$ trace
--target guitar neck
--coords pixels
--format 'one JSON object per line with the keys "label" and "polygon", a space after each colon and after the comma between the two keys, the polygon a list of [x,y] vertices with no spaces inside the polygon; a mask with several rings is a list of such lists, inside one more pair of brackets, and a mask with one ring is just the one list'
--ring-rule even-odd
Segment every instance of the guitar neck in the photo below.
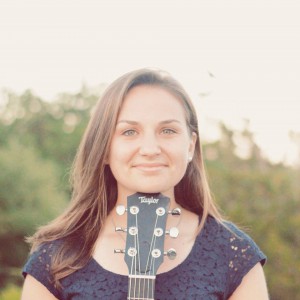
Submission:
{"label": "guitar neck", "polygon": [[154,300],[155,282],[155,276],[129,276],[128,287],[128,294],[127,299],[130,300]]}

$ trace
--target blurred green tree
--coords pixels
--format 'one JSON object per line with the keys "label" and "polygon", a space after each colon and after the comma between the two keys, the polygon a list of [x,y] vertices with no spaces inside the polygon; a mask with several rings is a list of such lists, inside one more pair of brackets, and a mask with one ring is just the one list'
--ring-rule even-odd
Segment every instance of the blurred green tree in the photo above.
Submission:
{"label": "blurred green tree", "polygon": [[15,285],[9,284],[1,292],[1,288],[0,291],[0,300],[19,300],[21,297],[21,289],[20,287]]}
{"label": "blurred green tree", "polygon": [[68,181],[70,167],[82,134],[90,114],[91,107],[98,98],[83,85],[80,92],[75,95],[65,94],[58,95],[57,99],[50,103],[44,101],[28,90],[19,96],[9,91],[3,91],[4,102],[0,107],[0,239],[0,287],[4,285],[9,278],[17,278],[16,274],[20,274],[20,267],[24,262],[29,249],[24,240],[24,236],[32,234],[38,226],[44,224],[58,215],[66,205],[70,192]]}
{"label": "blurred green tree", "polygon": [[67,200],[67,194],[59,189],[59,181],[58,170],[55,164],[50,161],[40,158],[38,153],[31,147],[22,145],[15,139],[10,139],[6,146],[0,149],[0,245],[0,266],[1,264],[0,284],[5,282],[7,275],[15,275],[15,268],[19,268],[25,260],[28,247],[24,241],[24,237],[33,233],[37,226],[41,225],[53,218],[65,208]]}
{"label": "blurred green tree", "polygon": [[[294,250],[300,248],[300,236],[297,230],[300,226],[300,205],[299,170],[288,167],[281,164],[273,165],[264,157],[254,141],[253,136],[247,127],[241,132],[233,132],[222,123],[220,127],[222,132],[221,139],[214,143],[205,145],[204,150],[210,181],[216,200],[228,218],[236,223],[253,237],[257,243],[268,256],[268,262],[265,269],[271,296],[273,300],[286,299],[300,299],[300,252]],[[239,144],[242,140],[243,146],[247,145],[248,149],[244,149],[243,158],[236,155]]]}
{"label": "blurred green tree", "polygon": [[[82,135],[90,116],[90,112],[98,97],[83,85],[81,89],[77,94],[73,95],[65,93],[58,95],[56,100],[52,102],[46,102],[36,96],[29,90],[26,91],[20,96],[8,91],[4,92],[6,101],[5,105],[0,110],[0,145],[5,145],[11,137],[17,137],[20,144],[34,148],[40,156],[57,164],[61,186],[66,191],[70,191],[68,182],[69,176],[69,171]],[[100,86],[98,91],[102,90],[105,86]]]}

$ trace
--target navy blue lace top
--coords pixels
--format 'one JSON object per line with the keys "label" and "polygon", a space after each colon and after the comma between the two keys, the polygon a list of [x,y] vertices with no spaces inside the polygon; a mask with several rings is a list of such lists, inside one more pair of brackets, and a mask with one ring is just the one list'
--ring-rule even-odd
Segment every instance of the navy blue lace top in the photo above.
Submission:
{"label": "navy blue lace top", "polygon": [[[209,216],[203,229],[196,239],[195,243],[189,255],[183,262],[173,269],[165,273],[156,275],[155,294],[155,299],[203,299],[207,300],[228,299],[251,268],[259,262],[264,265],[266,257],[250,237],[231,223],[227,223],[229,230],[216,222],[213,218]],[[101,267],[92,257],[86,266],[61,280],[62,290],[57,290],[53,284],[51,274],[51,256],[56,247],[57,241],[43,245],[34,253],[29,258],[23,269],[23,275],[29,274],[39,281],[58,299],[83,299],[122,300],[127,298],[128,277],[110,272]]]}

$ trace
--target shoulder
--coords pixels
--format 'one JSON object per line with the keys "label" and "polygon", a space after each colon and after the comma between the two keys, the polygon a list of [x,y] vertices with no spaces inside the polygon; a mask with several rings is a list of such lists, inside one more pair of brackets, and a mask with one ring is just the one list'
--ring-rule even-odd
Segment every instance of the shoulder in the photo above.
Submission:
{"label": "shoulder", "polygon": [[228,258],[235,259],[235,263],[239,262],[239,266],[235,265],[234,270],[236,271],[238,267],[243,267],[242,263],[243,264],[247,264],[253,260],[253,267],[259,260],[263,266],[266,261],[266,257],[259,247],[251,237],[237,226],[231,222],[225,222],[220,226],[224,227],[219,231],[223,232],[222,237],[226,239],[228,252]]}
{"label": "shoulder", "polygon": [[259,247],[251,237],[237,226],[231,222],[225,221],[221,223],[217,221],[212,217],[208,217],[204,227],[199,236],[198,243],[205,244],[205,249],[211,253],[210,256],[214,256],[218,261],[218,265],[222,266],[223,274],[226,274],[227,288],[227,295],[231,295],[233,292],[239,285],[246,274],[258,263],[264,265],[266,261],[266,257]]}
{"label": "shoulder", "polygon": [[35,266],[42,267],[44,267],[44,269],[49,269],[51,264],[51,261],[53,253],[57,251],[61,245],[63,243],[59,240],[54,240],[56,241],[46,242],[41,244],[30,254],[28,259],[24,267],[23,271],[27,269],[30,269]]}
{"label": "shoulder", "polygon": [[55,287],[53,277],[51,273],[51,262],[53,253],[58,249],[61,244],[61,241],[54,241],[50,242],[47,242],[40,245],[34,252],[30,254],[27,261],[24,266],[22,272],[23,276],[26,277],[28,273],[48,289],[54,296],[59,297],[59,292]]}
{"label": "shoulder", "polygon": [[266,257],[251,237],[233,223],[226,221],[221,222],[210,216],[208,216],[203,228],[196,240],[197,245],[201,251],[205,250],[215,254],[220,259],[227,260],[230,265],[234,264],[234,269],[236,269],[236,264],[239,263],[240,267],[242,263],[253,259],[261,262],[262,265],[266,262]]}
{"label": "shoulder", "polygon": [[233,223],[228,221],[219,222],[213,217],[209,216],[207,219],[204,227],[200,234],[200,238],[205,240],[213,246],[216,246],[222,248],[222,250],[226,250],[228,257],[235,256],[238,252],[243,253],[243,256],[247,255],[247,253],[251,252],[255,253],[263,258],[262,263],[263,265],[265,262],[265,256],[258,246],[250,236]]}

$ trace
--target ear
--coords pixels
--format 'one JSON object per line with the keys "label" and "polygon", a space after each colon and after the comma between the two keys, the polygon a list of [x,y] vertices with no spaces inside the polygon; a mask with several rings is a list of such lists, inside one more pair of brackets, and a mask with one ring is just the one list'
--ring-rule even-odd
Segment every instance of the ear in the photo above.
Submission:
{"label": "ear", "polygon": [[191,158],[190,160],[192,160],[192,158],[194,154],[197,138],[197,134],[194,132],[193,131],[190,138],[190,142],[188,152],[188,157]]}

